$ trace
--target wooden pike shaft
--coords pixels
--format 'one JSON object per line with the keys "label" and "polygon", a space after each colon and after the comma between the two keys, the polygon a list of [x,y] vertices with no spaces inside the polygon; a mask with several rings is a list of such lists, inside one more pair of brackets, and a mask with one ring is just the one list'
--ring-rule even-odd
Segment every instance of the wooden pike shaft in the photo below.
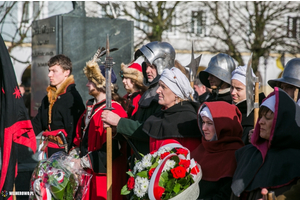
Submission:
{"label": "wooden pike shaft", "polygon": [[194,87],[194,82],[190,82],[191,87],[194,88],[193,85]]}
{"label": "wooden pike shaft", "polygon": [[[259,101],[259,82],[255,82],[255,98],[254,102],[258,105]],[[255,128],[258,117],[259,108],[254,108],[254,128]]]}
{"label": "wooden pike shaft", "polygon": [[112,200],[112,129],[113,128],[109,127],[105,130],[107,130],[107,139],[106,143],[107,153],[107,200]]}
{"label": "wooden pike shaft", "polygon": [[13,188],[14,195],[13,196],[13,200],[17,200],[16,199],[15,191],[16,192],[15,186],[15,182]]}

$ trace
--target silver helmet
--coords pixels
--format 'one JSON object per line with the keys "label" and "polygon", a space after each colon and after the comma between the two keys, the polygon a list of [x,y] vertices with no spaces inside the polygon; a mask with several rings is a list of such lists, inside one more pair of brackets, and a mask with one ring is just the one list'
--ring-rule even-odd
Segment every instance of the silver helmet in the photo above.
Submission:
{"label": "silver helmet", "polygon": [[286,83],[294,86],[300,88],[300,58],[294,58],[287,62],[287,63],[283,71],[282,77],[277,79],[271,80],[268,81],[268,84],[273,88],[278,85],[276,84],[279,83]]}
{"label": "silver helmet", "polygon": [[173,47],[169,43],[165,42],[161,42],[155,41],[147,44],[143,46],[138,50],[135,53],[135,59],[139,57],[140,55],[144,55],[147,60],[151,65],[155,65],[157,69],[158,74],[161,75],[162,71],[166,68],[170,68],[174,66],[175,55],[175,51]]}
{"label": "silver helmet", "polygon": [[203,71],[200,72],[199,77],[200,80],[205,86],[210,88],[210,84],[208,80],[209,73],[210,74],[215,76],[224,82],[228,83],[230,86],[231,82],[231,74],[232,72],[236,67],[235,63],[232,57],[224,53],[220,53],[211,58],[207,68]]}

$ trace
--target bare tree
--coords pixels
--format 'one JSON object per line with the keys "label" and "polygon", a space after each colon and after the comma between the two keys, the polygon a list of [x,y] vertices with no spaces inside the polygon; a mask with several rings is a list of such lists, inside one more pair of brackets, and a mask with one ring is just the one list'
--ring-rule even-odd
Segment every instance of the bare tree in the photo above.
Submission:
{"label": "bare tree", "polygon": [[238,1],[222,2],[215,1],[215,2],[206,1],[201,3],[209,9],[208,17],[209,15],[210,26],[210,30],[206,36],[210,38],[209,43],[206,43],[204,48],[210,51],[217,52],[224,52],[232,56],[240,65],[244,65],[241,53],[247,51],[253,53],[253,62],[252,66],[255,73],[257,70],[260,56],[266,56],[268,52],[281,50],[285,47],[287,38],[286,35],[287,15],[291,13],[295,13],[299,7],[299,2],[275,1],[254,1],[240,2]]}
{"label": "bare tree", "polygon": [[[30,15],[29,10],[30,2],[28,1],[21,2],[9,1],[0,2],[0,31],[6,39],[9,43],[8,49],[9,53],[11,53],[14,48],[22,46],[25,43],[31,43],[31,22],[37,19],[39,16],[43,6],[43,2],[40,3],[40,8],[35,12]],[[21,63],[26,64],[30,63],[30,57],[26,61],[17,59],[19,58],[14,57],[10,54],[11,58],[16,61]],[[20,15],[19,17],[18,13],[18,3],[22,4]]]}
{"label": "bare tree", "polygon": [[[122,2],[118,3],[114,2],[113,7],[116,8],[116,6],[118,11],[118,16],[125,17],[135,21],[135,28],[138,32],[142,33],[140,37],[135,36],[135,46],[138,46],[142,44],[146,41],[162,41],[163,34],[167,31],[173,28],[182,27],[188,23],[185,22],[181,12],[176,12],[176,8],[180,7],[183,11],[185,6],[186,6],[187,2],[179,1],[136,1],[132,2]],[[113,18],[113,13],[110,11],[110,7],[107,6],[108,9],[104,11],[106,11],[107,16]],[[102,2],[97,2],[103,6],[108,5],[108,3]],[[172,20],[177,19],[176,23]]]}

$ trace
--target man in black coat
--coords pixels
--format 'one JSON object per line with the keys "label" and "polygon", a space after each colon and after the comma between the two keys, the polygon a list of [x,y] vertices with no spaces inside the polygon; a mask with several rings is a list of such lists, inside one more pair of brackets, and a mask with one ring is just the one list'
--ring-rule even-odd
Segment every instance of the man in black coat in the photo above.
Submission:
{"label": "man in black coat", "polygon": [[[49,157],[54,153],[58,151],[67,151],[71,148],[73,140],[75,136],[75,129],[78,120],[85,108],[81,97],[75,87],[75,83],[73,75],[71,75],[72,71],[72,62],[66,55],[57,55],[48,60],[49,71],[48,76],[50,80],[50,84],[47,89],[47,94],[43,99],[39,108],[38,113],[32,120],[32,124],[36,135],[43,131],[43,144],[40,145],[40,150],[46,153],[47,157]],[[67,143],[67,145],[63,144]]]}

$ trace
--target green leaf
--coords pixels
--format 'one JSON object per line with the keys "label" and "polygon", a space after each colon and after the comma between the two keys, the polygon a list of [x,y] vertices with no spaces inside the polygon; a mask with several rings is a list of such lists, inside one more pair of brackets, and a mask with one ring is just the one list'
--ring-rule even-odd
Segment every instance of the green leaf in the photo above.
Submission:
{"label": "green leaf", "polygon": [[141,177],[146,178],[148,177],[147,171],[142,171],[136,174]]}
{"label": "green leaf", "polygon": [[175,179],[171,179],[171,180],[167,182],[166,187],[165,186],[166,191],[170,191],[169,192],[173,191],[173,190],[175,183]]}
{"label": "green leaf", "polygon": [[134,177],[133,173],[130,171],[125,172],[131,177]]}
{"label": "green leaf", "polygon": [[124,185],[121,190],[121,195],[126,195],[130,194],[130,192],[127,187],[127,185]]}
{"label": "green leaf", "polygon": [[167,193],[164,198],[165,199],[170,199],[171,198],[170,195],[172,194],[168,193]]}
{"label": "green leaf", "polygon": [[177,195],[179,193],[181,185],[178,183],[177,183],[174,188],[173,190]]}
{"label": "green leaf", "polygon": [[161,175],[162,178],[166,181],[170,180],[169,179],[168,176],[168,172],[163,172]]}
{"label": "green leaf", "polygon": [[186,185],[182,188],[184,189],[187,189],[190,185]]}
{"label": "green leaf", "polygon": [[165,187],[165,185],[169,179],[168,177],[168,173],[167,172],[163,172],[160,177],[159,182],[159,186],[164,187]]}
{"label": "green leaf", "polygon": [[150,169],[155,168],[158,166],[158,162],[156,162],[153,164],[152,165],[150,168]]}
{"label": "green leaf", "polygon": [[184,178],[182,178],[178,180],[178,183],[182,185],[186,185],[188,182],[188,180]]}
{"label": "green leaf", "polygon": [[179,162],[180,161],[178,156],[174,156],[169,160],[174,160],[176,163],[177,165]]}

